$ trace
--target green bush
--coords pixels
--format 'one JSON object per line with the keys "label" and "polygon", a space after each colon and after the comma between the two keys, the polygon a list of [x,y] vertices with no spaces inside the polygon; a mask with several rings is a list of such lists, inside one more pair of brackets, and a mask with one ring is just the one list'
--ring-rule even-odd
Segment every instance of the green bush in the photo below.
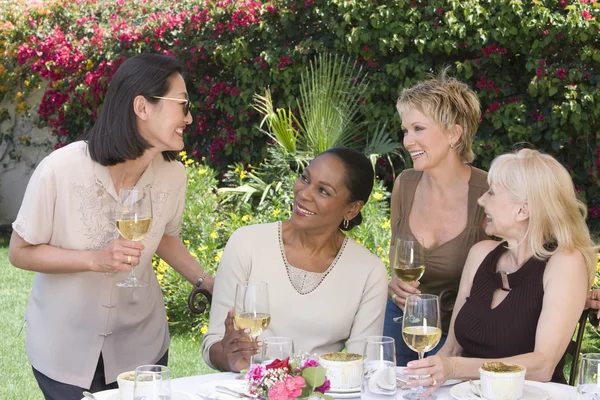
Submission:
{"label": "green bush", "polygon": [[4,55],[0,67],[0,99],[14,96],[20,112],[28,112],[24,97],[44,79],[50,82],[38,113],[62,142],[69,142],[91,126],[110,78],[123,59],[140,52],[157,52],[174,55],[185,63],[188,69],[187,84],[194,106],[195,119],[191,134],[186,139],[188,152],[222,170],[236,162],[257,164],[265,157],[265,138],[256,128],[260,118],[250,107],[253,95],[270,87],[275,106],[295,109],[301,71],[318,54],[327,52],[355,60],[368,74],[371,90],[362,100],[360,113],[366,121],[388,121],[391,132],[399,133],[399,121],[393,105],[401,89],[448,65],[454,66],[455,74],[477,91],[482,103],[483,115],[475,147],[477,165],[486,168],[496,155],[511,150],[516,143],[527,143],[555,155],[571,172],[578,189],[590,208],[595,228],[600,220],[600,191],[598,186],[600,115],[599,64],[600,60],[600,3],[595,1],[553,0],[532,1],[434,0],[263,0],[228,0],[202,3],[192,0],[120,1],[116,2],[51,0],[41,4],[10,0],[0,3],[0,50]]}
{"label": "green bush", "polygon": [[[281,185],[273,185],[271,194],[259,204],[259,199],[245,199],[241,196],[232,196],[224,192],[218,194],[216,189],[217,183],[214,170],[204,164],[194,162],[182,153],[188,176],[188,182],[185,213],[183,220],[181,237],[190,251],[209,272],[214,275],[229,236],[237,229],[246,225],[261,223],[268,223],[288,219],[291,215],[293,196],[292,187],[298,175],[289,170],[285,176],[280,176]],[[176,333],[205,332],[208,319],[208,312],[199,316],[191,314],[187,307],[187,298],[193,286],[161,260],[157,258],[153,264],[165,298],[165,304],[171,332]],[[387,251],[390,241],[388,194],[381,183],[377,183],[370,200],[363,209],[364,221],[362,225],[351,231],[351,236],[364,245],[387,263]],[[233,168],[228,175],[231,185],[243,185],[251,179],[250,173],[240,168]]]}

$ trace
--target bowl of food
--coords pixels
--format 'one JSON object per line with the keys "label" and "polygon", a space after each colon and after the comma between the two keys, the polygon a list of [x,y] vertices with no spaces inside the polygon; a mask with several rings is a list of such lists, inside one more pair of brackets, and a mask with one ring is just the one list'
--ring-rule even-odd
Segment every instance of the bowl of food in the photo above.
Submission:
{"label": "bowl of food", "polygon": [[481,395],[488,400],[520,400],[523,396],[523,391],[526,369],[524,366],[517,364],[508,364],[500,362],[486,362],[479,368],[481,389]]}
{"label": "bowl of food", "polygon": [[328,353],[324,354],[319,357],[319,362],[327,371],[327,377],[330,381],[332,389],[352,389],[360,387],[362,374],[362,356],[356,353],[340,352],[336,352],[334,353]]}
{"label": "bowl of food", "polygon": [[135,371],[127,371],[118,375],[117,380],[118,385],[119,389],[119,400],[133,400],[134,396]]}

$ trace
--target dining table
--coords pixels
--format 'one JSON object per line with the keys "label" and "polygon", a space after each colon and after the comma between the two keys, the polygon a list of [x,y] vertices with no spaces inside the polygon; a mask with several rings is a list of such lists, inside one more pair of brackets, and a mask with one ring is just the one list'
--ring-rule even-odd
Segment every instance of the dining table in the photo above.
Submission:
{"label": "dining table", "polygon": [[[239,373],[224,372],[226,373],[217,373],[173,379],[171,385],[173,390],[177,390],[197,396],[190,399],[193,400],[206,400],[210,399],[225,400],[240,399],[217,392],[213,389],[218,385],[230,386],[236,382],[243,382]],[[567,385],[549,382],[538,382],[526,381],[526,387],[534,388],[538,388],[537,393],[547,393],[547,400],[567,400],[576,398],[576,391],[575,387]],[[453,385],[442,385],[435,393],[438,400],[475,400],[478,398],[469,392],[461,389],[458,385],[466,386],[470,383],[466,381],[464,382],[458,382]],[[380,396],[374,397],[366,395],[361,396],[360,392],[352,394],[346,393],[339,394],[333,393],[327,393],[338,399],[348,399],[352,398],[371,399],[388,399],[401,400],[403,394],[409,392],[406,390],[398,390],[395,396]],[[544,399],[544,397],[531,396],[530,399]],[[461,394],[465,394],[461,397],[454,397]],[[525,395],[523,400],[528,399]]]}

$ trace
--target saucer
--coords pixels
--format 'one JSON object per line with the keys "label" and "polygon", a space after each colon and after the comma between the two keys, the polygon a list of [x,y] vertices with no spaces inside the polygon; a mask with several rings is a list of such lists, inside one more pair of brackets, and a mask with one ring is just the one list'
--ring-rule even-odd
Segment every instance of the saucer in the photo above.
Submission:
{"label": "saucer", "polygon": [[[94,393],[97,400],[120,400],[119,393],[119,389],[113,389]],[[172,390],[172,400],[192,400],[193,398],[191,394],[182,391]],[[87,400],[85,397],[80,400]]]}
{"label": "saucer", "polygon": [[245,380],[234,379],[232,380],[226,380],[212,381],[200,384],[198,387],[198,395],[204,396],[221,400],[231,400],[238,399],[240,397],[217,391],[216,386],[222,386],[236,391],[245,393],[248,391],[249,383]]}
{"label": "saucer", "polygon": [[[464,382],[464,380],[452,379],[450,379],[438,386],[448,386],[455,385],[459,383]],[[402,372],[405,367],[396,367],[396,376],[408,380],[410,377],[406,375],[405,376]]]}
{"label": "saucer", "polygon": [[[531,381],[525,381],[523,389],[523,396],[520,400],[548,400],[549,398],[548,393],[544,390],[540,388],[533,385]],[[472,398],[474,394],[471,389],[470,384],[467,380],[466,382],[461,383],[454,386],[450,389],[450,394],[456,399],[460,400]],[[478,384],[481,382],[478,380],[473,380],[474,383]]]}
{"label": "saucer", "polygon": [[361,391],[361,387],[359,386],[351,388],[330,388],[328,392],[329,393],[334,393],[338,394],[347,393],[354,393],[359,392]]}

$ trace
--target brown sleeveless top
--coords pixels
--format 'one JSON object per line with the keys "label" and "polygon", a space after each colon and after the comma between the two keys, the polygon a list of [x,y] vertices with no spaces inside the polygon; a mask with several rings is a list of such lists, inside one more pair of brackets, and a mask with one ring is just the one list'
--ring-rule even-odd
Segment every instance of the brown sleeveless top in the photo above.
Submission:
{"label": "brown sleeveless top", "polygon": [[[468,199],[468,211],[466,229],[456,237],[430,250],[424,249],[426,268],[423,276],[420,280],[419,290],[423,293],[430,294],[438,294],[446,288],[458,291],[462,271],[470,248],[479,241],[489,239],[482,226],[484,211],[477,203],[478,198],[488,190],[487,173],[471,166],[471,176],[469,180]],[[423,172],[410,169],[402,171],[399,188],[401,199],[401,204],[398,221],[396,221],[398,235],[412,235],[408,222],[416,189]],[[442,311],[442,332],[447,333],[450,325],[451,313]]]}
{"label": "brown sleeveless top", "polygon": [[[515,272],[507,275],[510,291],[504,300],[497,307],[490,309],[493,295],[496,289],[502,288],[502,280],[500,274],[495,271],[499,257],[505,252],[507,243],[503,242],[490,252],[485,258],[475,274],[470,294],[457,316],[454,327],[456,339],[463,349],[462,356],[478,358],[503,358],[533,352],[535,347],[536,331],[543,304],[544,289],[543,284],[543,277],[547,261],[532,257],[520,268]],[[552,378],[553,382],[566,383],[563,373],[564,359],[557,365]]]}

